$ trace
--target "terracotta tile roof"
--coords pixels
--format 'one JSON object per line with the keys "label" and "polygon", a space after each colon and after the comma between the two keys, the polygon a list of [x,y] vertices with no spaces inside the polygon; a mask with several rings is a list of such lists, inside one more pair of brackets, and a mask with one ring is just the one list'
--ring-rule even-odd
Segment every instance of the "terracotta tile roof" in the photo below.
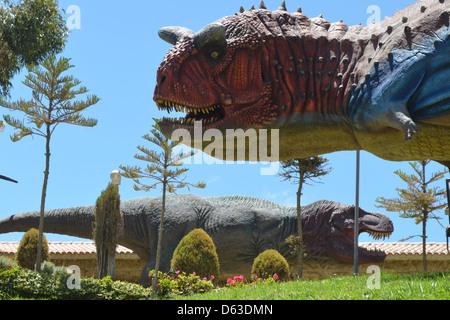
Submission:
{"label": "terracotta tile roof", "polygon": [[[422,243],[418,242],[363,242],[358,245],[369,250],[381,250],[385,252],[389,255],[422,255]],[[92,254],[96,252],[95,242],[81,241],[83,242],[49,242],[49,252],[55,254]],[[446,247],[446,243],[429,242],[427,245],[427,254],[434,255],[450,255]],[[0,254],[15,254],[19,245],[18,241],[14,242],[0,242]],[[117,253],[126,254],[133,254],[132,250],[119,245],[117,248]]]}
{"label": "terracotta tile roof", "polygon": [[[49,252],[53,254],[92,254],[96,253],[96,248],[94,242],[83,241],[81,242],[49,242]],[[16,254],[20,241],[14,242],[0,242],[0,254]],[[120,254],[132,254],[133,251],[125,247],[118,245],[116,252]]]}
{"label": "terracotta tile roof", "polygon": [[[369,250],[380,250],[384,251],[388,255],[422,255],[422,242],[366,242],[364,243],[359,243],[359,246],[365,248]],[[428,242],[426,245],[427,254],[434,255],[450,255],[450,254],[447,250],[446,243]]]}

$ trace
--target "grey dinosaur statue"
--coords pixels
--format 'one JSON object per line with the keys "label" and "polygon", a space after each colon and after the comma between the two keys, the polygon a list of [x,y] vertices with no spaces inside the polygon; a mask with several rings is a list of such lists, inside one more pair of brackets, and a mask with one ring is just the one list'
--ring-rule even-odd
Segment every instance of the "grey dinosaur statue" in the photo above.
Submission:
{"label": "grey dinosaur statue", "polygon": [[[270,201],[246,196],[211,197],[208,198],[187,194],[185,195],[168,195],[167,199],[161,260],[161,270],[169,271],[172,254],[181,239],[194,228],[202,228],[210,235],[216,246],[220,264],[220,275],[249,274],[254,259],[259,253],[267,249],[276,249],[287,258],[289,263],[296,263],[296,258],[291,253],[284,239],[297,232],[297,221],[296,208],[283,206]],[[327,260],[339,263],[353,263],[353,254],[354,206],[331,201],[319,201],[303,207],[303,229],[306,255],[310,261]],[[121,202],[124,227],[118,239],[119,244],[131,249],[142,259],[149,262],[142,272],[140,283],[145,284],[150,270],[154,268],[156,257],[157,237],[161,211],[161,197],[144,197]],[[92,239],[92,225],[94,221],[94,206],[87,206],[45,211],[44,232],[61,234]],[[387,216],[380,213],[372,213],[360,210],[359,232],[367,232],[376,238],[388,236],[393,232],[393,224]],[[0,220],[0,233],[23,232],[38,226],[39,212],[31,212],[14,215]],[[375,263],[384,261],[386,254],[381,251],[370,251],[359,247],[359,263]]]}

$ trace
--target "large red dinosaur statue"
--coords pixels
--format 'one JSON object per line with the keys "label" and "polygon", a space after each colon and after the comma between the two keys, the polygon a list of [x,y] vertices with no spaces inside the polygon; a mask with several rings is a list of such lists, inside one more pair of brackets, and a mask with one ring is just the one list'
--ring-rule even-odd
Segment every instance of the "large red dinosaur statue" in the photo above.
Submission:
{"label": "large red dinosaur statue", "polygon": [[214,128],[225,134],[226,129],[240,128],[279,129],[279,160],[308,157],[343,150],[366,150],[383,159],[398,161],[430,159],[446,163],[450,158],[450,55],[449,22],[450,0],[423,0],[415,3],[380,22],[365,26],[349,26],[342,21],[332,23],[321,17],[309,18],[298,9],[295,13],[288,12],[284,4],[276,11],[268,11],[262,1],[259,9],[243,10],[236,14],[219,19],[197,32],[181,27],[164,27],[159,32],[160,37],[174,45],[165,58],[158,70],[154,99],[160,109],[182,113],[180,118],[165,118],[159,123],[168,138],[174,130],[182,128],[193,131],[195,121],[201,122],[203,131]]}

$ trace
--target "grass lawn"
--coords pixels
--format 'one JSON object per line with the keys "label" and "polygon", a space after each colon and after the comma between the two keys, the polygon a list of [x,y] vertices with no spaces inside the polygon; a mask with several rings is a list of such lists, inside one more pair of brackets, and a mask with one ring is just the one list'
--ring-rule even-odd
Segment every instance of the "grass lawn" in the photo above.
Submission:
{"label": "grass lawn", "polygon": [[[268,301],[283,300],[296,300],[300,301],[313,300],[436,300],[446,301],[450,299],[450,272],[440,273],[420,273],[412,275],[403,275],[381,272],[378,279],[374,282],[374,275],[365,275],[329,278],[324,280],[298,280],[278,283],[273,277],[264,282],[260,279],[254,283],[239,282],[234,286],[214,287],[205,293],[189,294],[191,284],[186,283],[185,294],[177,294],[170,292],[162,299],[177,302],[188,300],[218,300],[249,301],[264,300]],[[68,290],[66,286],[66,279],[68,275],[62,278],[39,275],[33,271],[18,268],[5,269],[0,275],[0,299],[14,300],[29,299],[39,300],[44,299],[55,300],[66,299],[97,300],[150,299],[150,293],[149,288],[144,288],[138,285],[124,282],[114,282],[109,279],[82,279],[79,290]]]}
{"label": "grass lawn", "polygon": [[323,280],[301,280],[289,282],[253,285],[243,285],[238,288],[226,288],[216,289],[208,293],[174,297],[174,299],[199,300],[450,300],[450,273],[422,273],[413,275],[381,274],[378,288],[369,285],[374,283],[368,275],[352,277],[354,276],[330,278]]}

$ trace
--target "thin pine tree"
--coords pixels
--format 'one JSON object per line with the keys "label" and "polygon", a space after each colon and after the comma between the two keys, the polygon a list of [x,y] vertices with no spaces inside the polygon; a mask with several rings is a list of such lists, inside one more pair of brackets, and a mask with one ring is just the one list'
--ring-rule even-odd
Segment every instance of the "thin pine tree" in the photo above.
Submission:
{"label": "thin pine tree", "polygon": [[50,144],[52,135],[58,125],[63,123],[89,127],[97,125],[97,119],[83,117],[80,113],[100,100],[96,95],[89,95],[85,101],[73,101],[77,96],[88,93],[88,89],[83,86],[79,86],[81,82],[71,75],[62,74],[74,67],[70,62],[69,58],[60,57],[58,60],[53,56],[44,60],[41,64],[30,67],[23,84],[32,90],[32,100],[20,100],[13,102],[1,100],[0,105],[12,111],[19,111],[24,113],[24,119],[20,120],[7,115],[3,116],[5,122],[17,130],[11,137],[12,142],[16,142],[27,136],[34,135],[44,137],[46,142],[45,153],[45,167],[40,209],[39,232],[39,241],[37,255],[36,271],[40,272],[41,267],[42,243],[45,204],[50,164]]}
{"label": "thin pine tree", "polygon": [[415,173],[413,174],[408,174],[400,170],[393,172],[400,177],[407,185],[406,189],[396,188],[398,194],[398,198],[387,199],[383,197],[377,197],[376,202],[380,204],[375,206],[393,212],[400,212],[399,216],[402,218],[414,218],[416,224],[422,224],[422,234],[410,236],[399,241],[405,241],[417,236],[422,237],[423,267],[423,271],[427,272],[426,245],[426,231],[427,221],[431,219],[436,219],[439,223],[439,218],[434,212],[444,209],[447,205],[446,201],[446,191],[442,188],[430,186],[443,178],[447,172],[446,170],[431,173],[431,178],[427,179],[426,170],[427,165],[432,161],[429,160],[421,160],[423,161],[409,162]]}
{"label": "thin pine tree", "polygon": [[[171,141],[163,135],[157,119],[154,119],[155,122],[152,127],[151,134],[147,134],[142,137],[163,151],[159,152],[140,146],[137,147],[142,154],[137,154],[133,157],[142,161],[149,162],[144,169],[138,166],[120,166],[122,176],[134,180],[134,189],[138,191],[142,190],[146,192],[155,189],[162,184],[162,206],[158,237],[155,270],[155,275],[152,279],[152,291],[151,296],[154,300],[157,285],[160,263],[164,218],[166,202],[166,192],[174,193],[179,189],[186,187],[206,188],[206,185],[203,181],[195,184],[185,182],[185,173],[189,170],[186,168],[179,168],[183,165],[182,160],[192,156],[196,152],[192,151],[185,153],[181,152],[176,154],[174,149],[180,144],[180,141]],[[148,179],[154,180],[154,183],[148,185],[143,183],[141,179]]]}
{"label": "thin pine tree", "polygon": [[297,277],[302,278],[303,274],[304,248],[302,222],[301,198],[304,185],[309,185],[314,182],[318,182],[315,179],[325,175],[331,172],[332,168],[327,166],[328,159],[318,156],[315,156],[307,158],[297,158],[281,162],[282,172],[277,174],[278,176],[282,177],[284,181],[289,180],[298,185],[298,189],[296,194],[297,204],[297,230],[298,228],[297,236],[292,236],[287,239],[287,241],[293,248],[297,255]]}

